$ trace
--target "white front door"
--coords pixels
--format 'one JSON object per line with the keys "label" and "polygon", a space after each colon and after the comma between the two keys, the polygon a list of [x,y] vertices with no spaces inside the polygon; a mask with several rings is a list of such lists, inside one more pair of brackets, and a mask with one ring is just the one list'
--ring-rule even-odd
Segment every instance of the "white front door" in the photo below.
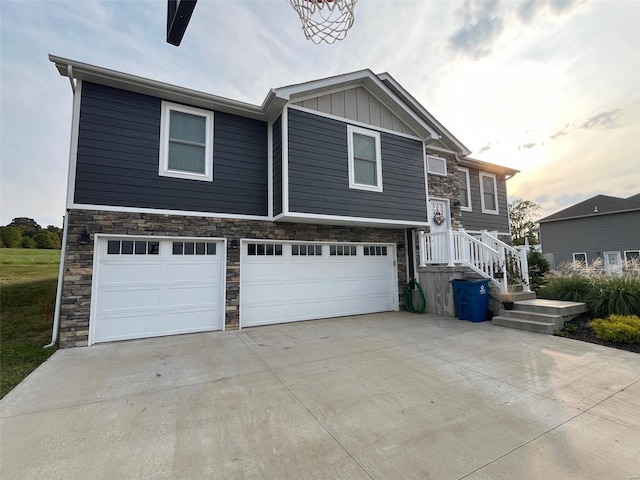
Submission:
{"label": "white front door", "polygon": [[282,242],[262,240],[243,240],[241,244],[240,303],[240,326],[244,327],[387,311],[398,310],[398,288],[395,245],[381,244],[310,242]]}
{"label": "white front door", "polygon": [[621,255],[619,251],[611,251],[607,252],[604,252],[604,267],[613,273],[619,274],[622,273],[622,266]]}
{"label": "white front door", "polygon": [[99,237],[96,244],[95,283],[92,297],[90,335],[91,343],[224,329],[224,303],[226,254],[224,241],[217,239],[194,239],[121,236],[123,237]]}
{"label": "white front door", "polygon": [[449,263],[449,245],[447,231],[450,226],[449,209],[449,201],[445,199],[430,198],[428,204],[428,218],[431,234],[437,234],[431,236],[428,247],[430,249],[429,256],[435,263]]}

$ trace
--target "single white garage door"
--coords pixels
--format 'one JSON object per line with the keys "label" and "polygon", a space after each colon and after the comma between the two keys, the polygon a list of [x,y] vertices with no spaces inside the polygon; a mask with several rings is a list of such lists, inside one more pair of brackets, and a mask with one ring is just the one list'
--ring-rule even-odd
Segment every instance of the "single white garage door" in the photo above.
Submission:
{"label": "single white garage door", "polygon": [[225,254],[223,241],[214,239],[160,239],[152,237],[129,237],[107,238],[99,237],[97,244],[97,260],[93,293],[91,324],[91,343],[224,329]]}
{"label": "single white garage door", "polygon": [[301,243],[242,240],[241,247],[240,323],[242,327],[396,310],[398,306],[396,255],[394,245],[338,243]]}

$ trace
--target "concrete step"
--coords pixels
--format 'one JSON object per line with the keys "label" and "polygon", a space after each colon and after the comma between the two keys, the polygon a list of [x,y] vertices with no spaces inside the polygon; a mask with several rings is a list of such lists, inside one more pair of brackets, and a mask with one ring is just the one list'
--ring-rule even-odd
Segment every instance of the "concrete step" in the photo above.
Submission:
{"label": "concrete step", "polygon": [[553,332],[557,330],[556,323],[552,321],[548,322],[543,322],[523,319],[507,317],[501,315],[493,318],[492,322],[494,325],[512,328],[544,334],[553,334]]}
{"label": "concrete step", "polygon": [[566,320],[570,318],[574,318],[580,314],[586,312],[586,306],[584,303],[559,301],[555,300],[539,299],[535,299],[531,300],[522,300],[514,303],[514,310],[534,312],[562,316]]}
{"label": "concrete step", "polygon": [[506,310],[502,309],[500,312],[500,317],[507,317],[516,319],[547,323],[554,323],[559,329],[563,327],[564,320],[562,316],[535,312],[531,312],[523,310]]}
{"label": "concrete step", "polygon": [[555,331],[563,328],[565,322],[570,320],[576,317],[580,314],[586,312],[586,305],[583,303],[569,302],[541,299],[528,299],[514,302],[514,309],[509,311],[505,310],[500,310],[500,315],[493,318],[493,324],[512,328],[541,333],[551,334]]}

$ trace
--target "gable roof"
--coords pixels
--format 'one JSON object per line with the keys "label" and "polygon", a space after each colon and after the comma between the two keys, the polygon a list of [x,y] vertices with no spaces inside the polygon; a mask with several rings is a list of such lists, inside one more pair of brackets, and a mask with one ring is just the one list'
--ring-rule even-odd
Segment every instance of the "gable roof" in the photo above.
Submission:
{"label": "gable roof", "polygon": [[268,121],[275,120],[287,103],[302,98],[361,85],[378,98],[396,115],[410,127],[426,142],[438,140],[448,145],[456,154],[467,155],[470,151],[441,124],[387,73],[377,75],[367,69],[273,89],[269,91],[262,105],[255,105],[158,81],[52,55],[48,59],[54,63],[61,76],[69,77],[73,86],[73,78],[153,96],[177,103],[182,103],[206,109],[241,115],[246,117]]}
{"label": "gable roof", "polygon": [[640,210],[640,193],[626,199],[622,198],[604,195],[597,195],[537,221],[540,223],[584,217],[592,217],[629,211]]}

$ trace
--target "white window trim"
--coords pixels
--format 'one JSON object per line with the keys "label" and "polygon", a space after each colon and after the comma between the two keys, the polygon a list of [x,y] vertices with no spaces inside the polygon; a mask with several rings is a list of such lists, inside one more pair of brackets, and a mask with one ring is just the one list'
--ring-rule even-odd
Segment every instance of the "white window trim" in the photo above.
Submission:
{"label": "white window trim", "polygon": [[462,167],[456,167],[460,174],[464,174],[466,178],[467,188],[467,200],[468,206],[466,207],[461,204],[460,209],[463,211],[472,211],[471,197],[470,182],[470,173],[468,168]]}
{"label": "white window trim", "polygon": [[[497,182],[496,175],[484,172],[479,172],[480,193],[481,199],[481,205],[482,213],[492,214],[497,215],[499,214],[498,195]],[[491,210],[485,208],[484,193],[483,181],[483,177],[487,177],[492,178],[494,185],[494,194],[496,210]]]}
{"label": "white window trim", "polygon": [[627,254],[630,253],[638,253],[639,257],[640,255],[640,250],[627,250],[625,251],[624,252],[624,261],[631,261],[627,258]]}
{"label": "white window trim", "polygon": [[[349,184],[349,188],[377,192],[383,192],[381,155],[380,140],[380,133],[378,132],[358,127],[349,124],[347,128],[348,154]],[[369,185],[357,183],[355,181],[354,161],[353,138],[354,133],[371,137],[375,139],[376,163],[376,167],[377,185]]]}
{"label": "white window trim", "polygon": [[[446,159],[438,156],[432,155],[427,155],[427,163],[428,173],[431,174],[441,176],[447,176],[447,164]],[[444,167],[444,173],[432,171],[430,168],[430,160],[432,159],[440,161],[441,161]]]}
{"label": "white window trim", "polygon": [[584,255],[585,263],[586,264],[588,264],[588,258],[586,252],[574,252],[576,253],[572,253],[572,256],[573,262],[580,261],[582,260],[576,260],[576,255]]}
{"label": "white window trim", "polygon": [[[159,175],[167,177],[195,180],[213,182],[213,150],[214,128],[214,115],[212,111],[205,110],[164,101],[163,100],[161,114],[160,148],[159,157]],[[194,115],[204,117],[206,121],[205,158],[205,173],[202,174],[169,169],[168,165],[170,113],[172,111],[177,111]]]}

